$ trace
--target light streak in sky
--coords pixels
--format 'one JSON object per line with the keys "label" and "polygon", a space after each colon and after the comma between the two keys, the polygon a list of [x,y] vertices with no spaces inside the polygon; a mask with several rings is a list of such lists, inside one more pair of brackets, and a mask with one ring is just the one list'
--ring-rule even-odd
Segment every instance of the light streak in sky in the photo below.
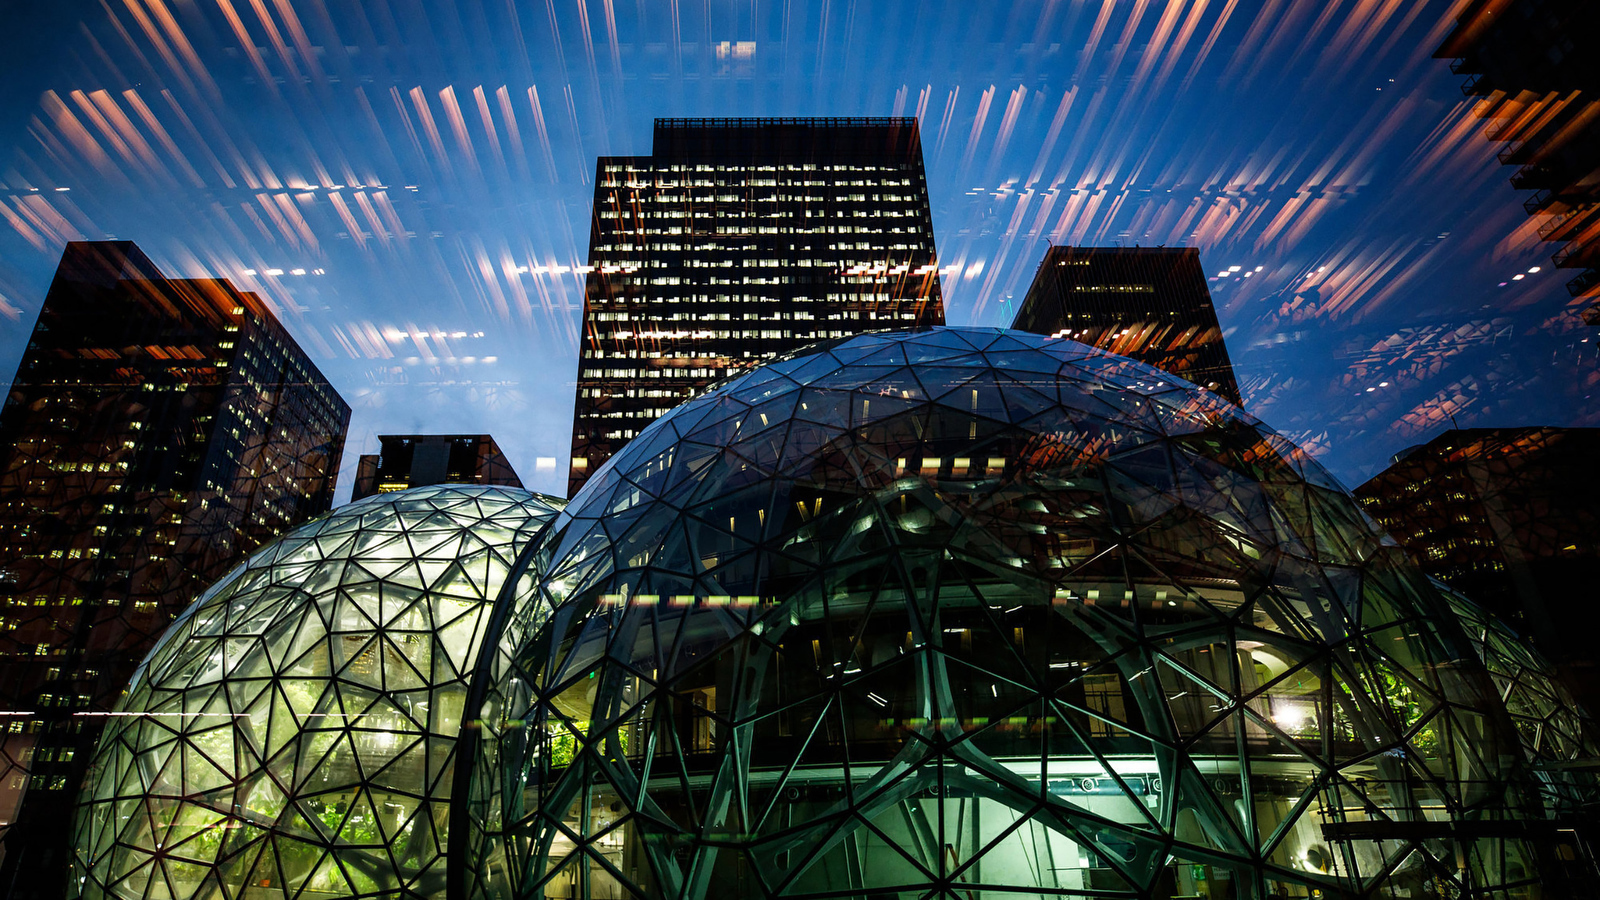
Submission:
{"label": "light streak in sky", "polygon": [[[594,156],[647,152],[654,115],[915,115],[921,119],[950,321],[999,325],[1010,320],[1047,241],[1198,245],[1209,271],[1251,258],[1251,273],[1212,282],[1250,403],[1294,436],[1315,436],[1334,468],[1351,472],[1385,458],[1403,431],[1428,426],[1449,403],[1464,419],[1517,405],[1494,394],[1538,375],[1506,359],[1544,357],[1576,327],[1559,276],[1511,280],[1545,259],[1539,220],[1523,217],[1482,129],[1511,136],[1581,98],[1554,95],[1464,103],[1446,66],[1428,57],[1451,23],[1452,3],[1379,0],[1169,0],[1027,4],[755,2],[719,13],[704,4],[438,2],[357,9],[289,0],[117,0],[90,13],[0,162],[0,256],[21,261],[0,267],[0,338],[18,353],[62,241],[116,234],[192,274],[324,269],[326,276],[238,276],[241,286],[263,292],[303,342],[328,349],[330,375],[372,388],[359,402],[357,434],[407,408],[406,390],[464,391],[438,427],[495,432],[508,451],[562,455],[587,248]],[[1387,374],[1394,387],[1357,401],[1343,344],[1417,328],[1482,320],[1484,304],[1511,315],[1511,337]],[[490,407],[467,399],[475,375],[396,376],[410,356],[431,361],[498,356],[498,378],[521,379],[528,397],[557,398],[517,422],[484,421]],[[373,335],[406,321],[449,315],[491,335],[494,351],[396,350]],[[1573,389],[1524,398],[1548,406],[1550,421],[1590,422],[1594,353],[1574,358]]]}

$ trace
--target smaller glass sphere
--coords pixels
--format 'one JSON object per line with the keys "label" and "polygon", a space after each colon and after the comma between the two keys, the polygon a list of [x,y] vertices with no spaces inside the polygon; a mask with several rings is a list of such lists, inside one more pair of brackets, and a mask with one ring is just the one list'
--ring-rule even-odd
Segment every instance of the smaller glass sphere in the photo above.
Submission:
{"label": "smaller glass sphere", "polygon": [[384,494],[345,506],[258,551],[188,607],[145,660],[101,738],[80,802],[71,890],[78,897],[161,898],[443,896],[451,775],[464,702],[491,608],[518,554],[559,509],[560,501],[509,488],[445,485]]}

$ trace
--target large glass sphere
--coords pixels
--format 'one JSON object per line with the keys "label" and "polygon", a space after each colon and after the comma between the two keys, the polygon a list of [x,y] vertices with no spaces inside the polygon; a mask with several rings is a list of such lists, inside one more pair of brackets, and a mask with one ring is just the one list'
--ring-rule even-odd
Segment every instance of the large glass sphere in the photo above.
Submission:
{"label": "large glass sphere", "polygon": [[443,897],[449,801],[462,711],[492,606],[518,555],[559,507],[559,502],[515,489],[441,485],[381,495],[339,509],[257,552],[188,608],[143,663],[104,732],[80,803],[71,891],[74,896],[132,898]]}
{"label": "large glass sphere", "polygon": [[589,482],[542,538],[485,661],[467,802],[456,809],[457,839],[467,838],[459,896],[488,897],[1431,897],[1529,887],[1540,877],[1528,822],[1547,816],[1516,729],[1448,601],[1360,512],[1346,491],[1293,445],[1221,398],[1148,367],[1066,341],[991,330],[947,329],[856,337],[802,352],[725,383],[654,422]]}

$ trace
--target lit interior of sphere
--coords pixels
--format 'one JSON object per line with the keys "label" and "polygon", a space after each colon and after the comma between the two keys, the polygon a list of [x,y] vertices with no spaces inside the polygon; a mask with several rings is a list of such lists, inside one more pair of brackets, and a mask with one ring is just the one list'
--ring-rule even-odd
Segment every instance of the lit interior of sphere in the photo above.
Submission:
{"label": "lit interior of sphere", "polygon": [[443,896],[454,752],[468,688],[494,600],[519,553],[558,509],[561,502],[507,487],[438,486],[380,495],[342,508],[259,551],[190,606],[147,658],[102,737],[80,804],[71,890],[74,896],[136,898]]}
{"label": "lit interior of sphere", "polygon": [[1450,825],[1545,816],[1514,727],[1445,598],[1372,527],[1343,488],[1285,439],[1217,397],[1148,367],[1068,342],[994,330],[950,329],[856,337],[772,363],[673,410],[632,441],[556,518],[491,650],[467,795],[454,822],[470,831],[460,887],[469,898],[1070,896],[1193,897],[1432,896],[1450,886],[1526,885],[1539,877],[1531,846],[1514,827],[1477,826],[1477,840],[1450,841]]}

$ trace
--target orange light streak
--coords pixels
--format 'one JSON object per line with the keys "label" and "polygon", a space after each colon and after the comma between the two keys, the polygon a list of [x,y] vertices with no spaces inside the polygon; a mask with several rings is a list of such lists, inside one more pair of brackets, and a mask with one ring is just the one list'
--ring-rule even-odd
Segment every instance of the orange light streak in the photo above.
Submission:
{"label": "orange light streak", "polygon": [[14,230],[39,252],[45,252],[49,245],[41,234],[20,216],[4,203],[0,201],[0,214]]}
{"label": "orange light streak", "polygon": [[265,193],[260,193],[255,195],[256,202],[278,230],[285,240],[292,246],[298,247],[300,243],[298,233],[283,215],[282,211],[271,194]]}
{"label": "orange light streak", "polygon": [[257,48],[254,40],[230,0],[215,0],[238,41],[240,47],[249,61],[263,87],[276,93],[276,83]]}
{"label": "orange light streak", "polygon": [[495,272],[495,267],[480,241],[474,237],[472,262],[480,277],[480,282],[487,294],[485,306],[491,312],[496,315],[503,324],[509,325],[511,321],[509,306],[499,280]]}
{"label": "orange light streak", "polygon": [[506,128],[507,138],[511,145],[513,157],[515,158],[520,174],[527,179],[530,175],[527,164],[523,143],[517,123],[509,93],[505,85],[496,89],[495,96]]}
{"label": "orange light streak", "polygon": [[1008,144],[1022,107],[1028,92],[1026,86],[1018,86],[1011,94],[1005,111],[1003,115],[994,147],[991,153],[991,159],[998,163]]}
{"label": "orange light streak", "polygon": [[533,323],[532,306],[518,272],[519,265],[508,249],[502,250],[500,267],[501,275],[515,303],[516,311],[525,324]]}
{"label": "orange light streak", "polygon": [[474,174],[479,173],[475,150],[452,86],[447,86],[438,93],[447,118],[457,143],[463,153],[468,170]]}
{"label": "orange light streak", "polygon": [[[290,0],[274,0],[274,4],[297,51],[313,79],[320,83],[327,79],[316,58],[313,47],[294,9]],[[159,0],[150,0],[150,2],[159,2]]]}
{"label": "orange light streak", "polygon": [[1283,59],[1288,51],[1287,45],[1306,34],[1315,24],[1308,26],[1305,21],[1320,11],[1325,18],[1332,10],[1340,8],[1340,0],[1293,0],[1283,15],[1277,16],[1270,33],[1260,50],[1254,52],[1247,71],[1241,80],[1245,84],[1253,83],[1267,65],[1271,64],[1277,69],[1276,61]]}
{"label": "orange light streak", "polygon": [[222,97],[219,88],[190,41],[163,0],[144,0],[156,20],[169,38],[172,45],[188,66],[189,71],[204,85],[205,92],[213,102],[221,102]]}
{"label": "orange light streak", "polygon": [[[587,66],[591,80],[598,83],[598,74],[597,65],[594,53],[594,41],[588,15],[587,0],[575,0],[578,12],[583,45]],[[552,18],[554,13],[552,7]]]}
{"label": "orange light streak", "polygon": [[1129,90],[1130,94],[1143,93],[1148,78],[1157,61],[1161,56],[1161,51],[1171,37],[1187,0],[1168,0],[1166,7],[1158,19],[1154,33],[1141,54],[1139,62],[1135,70]]}
{"label": "orange light streak", "polygon": [[485,93],[481,85],[473,88],[473,94],[490,147],[499,169],[503,175],[508,175],[505,160],[497,130],[492,117]]}
{"label": "orange light streak", "polygon": [[435,123],[427,100],[420,86],[411,89],[409,94],[430,145],[434,151],[440,167],[447,176],[453,174],[445,148],[439,131]]}
{"label": "orange light streak", "polygon": [[391,236],[381,222],[380,217],[373,205],[366,192],[358,191],[352,195],[355,201],[362,212],[370,228],[371,233],[375,236],[386,246],[390,243]]}
{"label": "orange light streak", "polygon": [[381,190],[371,193],[371,200],[376,206],[383,220],[396,240],[402,239],[408,236],[407,231],[403,225],[386,192]]}
{"label": "orange light streak", "polygon": [[130,89],[123,92],[123,97],[169,157],[179,165],[187,178],[194,187],[204,187],[204,181],[185,155],[181,152],[169,134],[135,90]]}
{"label": "orange light streak", "polygon": [[1063,243],[1065,236],[1069,231],[1087,198],[1085,193],[1077,191],[1069,191],[1068,199],[1056,224],[1051,233],[1051,243]]}
{"label": "orange light streak", "polygon": [[1080,245],[1095,219],[1095,214],[1107,195],[1105,191],[1096,191],[1091,194],[1080,216],[1071,238],[1072,243]]}
{"label": "orange light streak", "polygon": [[60,134],[92,167],[109,176],[120,176],[120,171],[110,157],[60,98],[52,91],[45,91],[40,101],[44,112],[51,120]]}
{"label": "orange light streak", "polygon": [[348,357],[353,359],[360,358],[365,355],[359,351],[353,342],[337,324],[329,325],[340,347],[344,350]]}
{"label": "orange light streak", "polygon": [[978,142],[985,124],[995,91],[995,86],[991,85],[982,93],[962,159],[962,166],[964,171],[970,165],[975,154]]}
{"label": "orange light streak", "polygon": [[176,184],[169,173],[138,129],[107,92],[102,89],[89,93],[88,97],[124,142],[151,173],[161,177],[165,181]]}
{"label": "orange light streak", "polygon": [[19,212],[33,224],[35,228],[58,243],[84,240],[83,234],[54,209],[42,195],[31,194],[21,198],[17,205]]}
{"label": "orange light streak", "polygon": [[613,76],[619,83],[623,76],[616,20],[613,0],[603,0],[604,11],[608,45],[613,71]]}
{"label": "orange light streak", "polygon": [[1166,58],[1156,76],[1154,92],[1159,92],[1168,80],[1202,20],[1209,0],[1196,0],[1167,53]]}
{"label": "orange light streak", "polygon": [[349,210],[345,201],[338,191],[329,193],[329,200],[336,213],[344,224],[351,238],[361,249],[365,250],[367,242],[363,230]]}
{"label": "orange light streak", "polygon": [[190,94],[198,93],[188,73],[180,63],[174,52],[143,8],[138,0],[124,0],[125,5],[153,48],[166,64],[176,78]]}
{"label": "orange light streak", "polygon": [[[168,91],[164,90],[160,93],[179,120],[186,128],[194,142],[206,153],[219,177],[225,186],[233,190],[237,185],[218,156],[212,151],[208,142],[204,140],[192,122]],[[253,177],[241,164],[241,169],[250,188],[259,188],[259,184],[255,183]],[[230,144],[228,149],[233,149]],[[236,157],[237,151],[233,150]]]}
{"label": "orange light streak", "polygon": [[241,204],[240,208],[258,229],[264,239],[273,244],[278,243],[277,237],[251,205],[247,204]]}
{"label": "orange light streak", "polygon": [[1135,0],[1125,21],[1122,33],[1111,49],[1111,58],[1105,70],[1114,74],[1118,72],[1127,53],[1132,47],[1140,24],[1148,9],[1150,0]]}
{"label": "orange light streak", "polygon": [[940,126],[934,156],[942,155],[942,151],[947,138],[954,111],[960,92],[959,84],[948,95]]}
{"label": "orange light streak", "polygon": [[290,83],[299,84],[302,80],[302,76],[294,62],[288,45],[283,38],[263,0],[249,0],[267,35],[269,43],[274,49],[283,65]]}
{"label": "orange light streak", "polygon": [[551,183],[558,182],[558,176],[553,157],[553,153],[545,119],[540,102],[536,86],[530,86],[527,93],[529,98],[536,132],[539,138],[542,154]]}
{"label": "orange light streak", "polygon": [[1098,46],[1104,34],[1112,12],[1115,6],[1115,0],[1103,0],[1101,8],[1091,29],[1090,34],[1080,55],[1080,61],[1071,83],[1075,85],[1083,83],[1084,76],[1092,63],[1097,53]]}
{"label": "orange light streak", "polygon": [[136,170],[143,171],[144,168],[131,149],[83,92],[75,90],[69,95],[88,121],[96,127],[103,137],[126,163]]}
{"label": "orange light streak", "polygon": [[1369,48],[1378,35],[1386,32],[1389,21],[1400,7],[1402,0],[1386,0],[1380,6],[1371,0],[1363,0],[1362,6],[1375,6],[1371,17],[1354,41],[1349,53],[1342,57],[1329,57],[1343,60],[1338,72],[1341,77],[1346,73],[1359,61],[1366,60]]}
{"label": "orange light streak", "polygon": [[1187,92],[1201,67],[1208,58],[1210,54],[1237,5],[1238,0],[1228,0],[1218,18],[1191,64],[1180,87],[1180,91]]}

